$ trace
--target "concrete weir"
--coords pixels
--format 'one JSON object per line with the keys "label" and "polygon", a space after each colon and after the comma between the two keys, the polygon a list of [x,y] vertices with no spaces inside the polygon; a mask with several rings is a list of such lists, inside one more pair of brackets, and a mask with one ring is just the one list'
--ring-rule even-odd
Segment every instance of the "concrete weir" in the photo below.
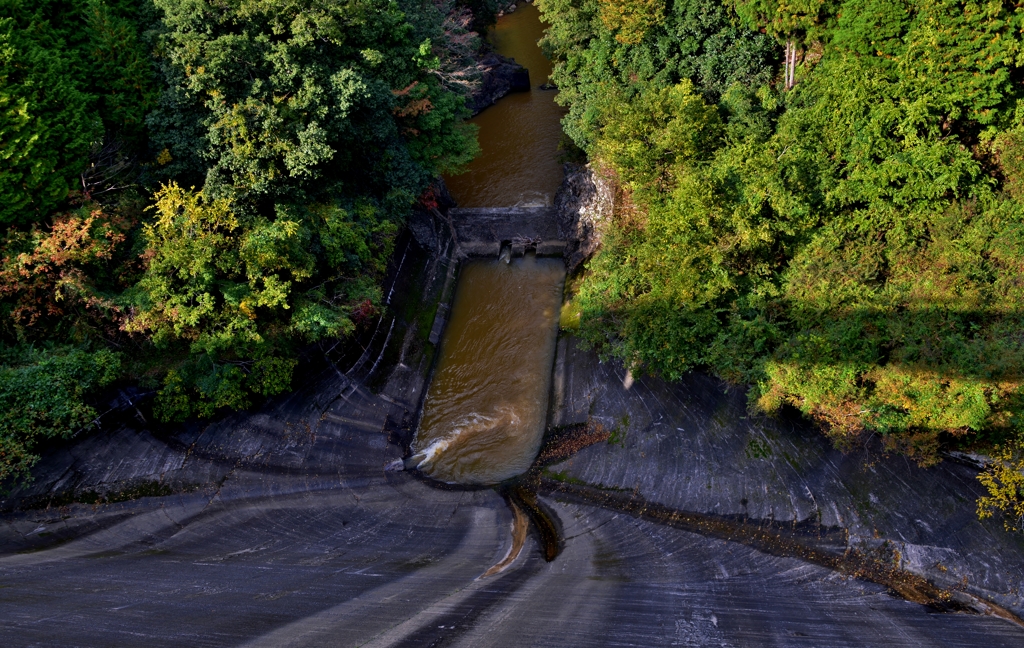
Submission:
{"label": "concrete weir", "polygon": [[523,256],[526,251],[533,250],[539,256],[562,256],[567,246],[567,241],[560,238],[554,209],[546,206],[534,207],[462,208],[452,208],[449,213],[461,255],[465,257],[497,257],[503,244],[511,245],[513,258]]}
{"label": "concrete weir", "polygon": [[[542,449],[537,472],[513,490],[436,488],[414,473],[393,470],[407,452],[433,345],[416,341],[427,331],[382,319],[348,361],[314,372],[296,391],[261,408],[203,424],[160,429],[128,422],[47,450],[28,483],[0,502],[0,643],[5,646],[532,646],[1022,646],[1024,543],[992,521],[978,522],[972,510],[978,490],[970,467],[949,463],[925,470],[874,452],[843,456],[807,425],[748,417],[743,395],[699,374],[675,383],[633,376],[562,335],[557,342],[548,418],[551,439],[579,425],[599,430],[591,438]],[[422,278],[393,293],[445,299],[455,276],[450,256],[424,254],[410,241],[400,267]],[[459,245],[514,236],[505,210],[467,226],[467,212],[452,214]],[[524,534],[524,517],[543,509],[554,527]],[[521,235],[539,243],[553,240],[540,230]],[[561,545],[557,557],[547,549],[555,532]],[[396,313],[428,310],[396,304]]]}

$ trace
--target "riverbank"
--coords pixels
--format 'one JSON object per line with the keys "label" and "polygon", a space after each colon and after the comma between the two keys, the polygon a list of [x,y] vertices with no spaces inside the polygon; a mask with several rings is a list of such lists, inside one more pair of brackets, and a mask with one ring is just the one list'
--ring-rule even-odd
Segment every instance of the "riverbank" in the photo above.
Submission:
{"label": "riverbank", "polygon": [[[1023,616],[1024,540],[973,516],[978,486],[970,468],[949,462],[926,470],[872,447],[843,456],[805,422],[750,417],[743,395],[700,373],[674,384],[630,375],[618,362],[604,362],[563,332],[555,353],[543,470],[520,483],[491,488],[450,488],[402,469],[457,280],[460,244],[458,217],[441,206],[415,213],[397,247],[385,293],[389,310],[344,349],[332,349],[295,391],[254,410],[199,424],[159,427],[132,421],[50,448],[35,469],[36,481],[3,499],[0,530],[0,637],[5,645],[302,646],[760,646],[1020,646],[1024,630],[1011,616]],[[596,217],[558,224],[553,208],[502,211],[505,226],[517,218],[551,218],[534,238],[577,238],[596,229],[600,202],[582,200]],[[488,226],[464,232],[462,242],[496,251],[509,232]],[[855,552],[886,574],[857,572]],[[569,264],[587,246],[570,247]],[[531,533],[524,534],[523,517],[534,519]]]}
{"label": "riverbank", "polygon": [[[66,450],[97,477],[144,464],[195,480],[191,487],[123,502],[66,504],[5,515],[0,537],[5,617],[0,634],[10,646],[41,641],[114,644],[126,633],[150,645],[311,645],[419,645],[442,639],[453,645],[703,645],[708,644],[1014,646],[1024,640],[1024,630],[997,617],[934,614],[887,594],[885,588],[794,557],[773,555],[741,543],[694,533],[551,492],[539,499],[561,527],[563,552],[547,564],[532,534],[515,562],[493,578],[476,579],[510,552],[513,515],[496,491],[432,489],[411,474],[385,470],[403,451],[392,403],[362,386],[325,374],[320,382],[267,408],[168,439],[140,436],[127,456],[114,447],[88,461],[84,443]],[[598,420],[614,434],[548,469],[562,483],[585,485],[681,510],[841,527],[821,540],[851,544],[887,547],[905,569],[946,575],[950,585],[1001,602],[1018,614],[1022,549],[1015,538],[972,518],[969,474],[955,464],[922,471],[894,457],[838,455],[809,428],[744,418],[740,397],[701,375],[673,385],[641,378],[624,387],[625,371],[575,347],[571,337],[561,337],[555,375],[555,422]]]}

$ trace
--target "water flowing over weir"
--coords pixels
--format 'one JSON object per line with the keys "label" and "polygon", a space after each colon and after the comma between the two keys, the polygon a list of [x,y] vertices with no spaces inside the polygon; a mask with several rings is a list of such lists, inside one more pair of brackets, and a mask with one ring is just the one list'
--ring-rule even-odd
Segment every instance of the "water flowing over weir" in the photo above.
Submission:
{"label": "water flowing over weir", "polygon": [[427,394],[424,409],[408,465],[442,481],[464,484],[494,484],[527,471],[539,449],[545,426],[551,370],[565,267],[561,259],[539,259],[529,255],[507,263],[501,260],[468,262],[461,272],[453,310],[441,346],[441,356]]}
{"label": "water flowing over weir", "polygon": [[[559,301],[560,261],[523,255],[558,255],[559,237],[548,207],[521,206],[517,180],[491,202],[458,195],[464,207],[422,224],[427,235],[398,249],[395,280],[385,289],[389,310],[335,362],[303,366],[294,391],[248,412],[182,425],[157,427],[133,415],[43,451],[31,481],[0,497],[0,646],[448,647],[452,648],[698,646],[1021,648],[1024,644],[1023,539],[975,516],[976,468],[949,461],[927,469],[871,450],[843,455],[806,423],[750,416],[745,394],[697,372],[672,382],[632,373],[561,334],[542,363],[533,354],[556,338],[546,300]],[[476,413],[479,431],[490,430],[508,404],[550,418],[535,462],[526,474],[491,488],[448,487],[445,479],[489,482],[519,470],[538,430],[519,412],[521,455],[498,443],[491,458],[473,457],[486,437],[461,433],[433,458],[431,481],[401,469],[404,458],[453,433],[450,413]],[[555,129],[543,160],[510,160],[506,170],[551,163],[548,181],[561,175],[554,162]],[[518,24],[540,33],[533,7],[522,6],[498,25]],[[492,395],[459,390],[472,371]],[[563,539],[554,562],[544,545],[552,535]],[[507,97],[480,116],[494,115],[522,94]],[[448,327],[441,307],[457,291]],[[424,402],[420,440],[411,438]],[[520,277],[536,292],[518,293]],[[934,614],[935,609],[977,613]]]}

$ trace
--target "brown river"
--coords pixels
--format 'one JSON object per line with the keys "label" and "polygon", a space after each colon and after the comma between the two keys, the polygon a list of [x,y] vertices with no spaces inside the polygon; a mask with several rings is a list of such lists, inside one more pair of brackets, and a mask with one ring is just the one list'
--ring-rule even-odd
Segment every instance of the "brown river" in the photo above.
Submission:
{"label": "brown river", "polygon": [[[529,469],[540,447],[545,428],[552,365],[565,270],[562,259],[536,258],[532,254],[514,259],[475,260],[462,264],[450,319],[441,340],[440,354],[425,400],[408,465],[439,481],[469,485],[492,485],[516,476]],[[554,103],[554,92],[536,88],[546,81],[551,68],[536,43],[544,31],[536,7],[523,3],[517,11],[501,18],[489,36],[497,51],[529,68],[533,90],[509,95],[476,117],[482,152],[465,173],[446,181],[461,208],[525,205],[550,205],[563,175],[556,156],[563,110]]]}
{"label": "brown river", "polygon": [[460,275],[451,317],[442,339],[441,354],[428,392],[414,444],[412,461],[423,473],[442,481],[473,485],[494,484],[527,471],[539,449],[545,426],[551,372],[564,274],[563,260],[527,257],[504,261],[476,261],[465,264]]}
{"label": "brown river", "polygon": [[479,126],[479,142],[483,152],[470,164],[467,173],[446,178],[447,185],[460,207],[493,207],[550,205],[563,176],[557,149],[561,133],[560,121],[566,110],[555,103],[555,91],[538,89],[547,82],[552,67],[536,43],[543,35],[544,26],[535,5],[521,3],[516,11],[500,18],[487,37],[498,53],[514,59],[530,71],[531,92],[511,93],[481,113],[471,121]]}

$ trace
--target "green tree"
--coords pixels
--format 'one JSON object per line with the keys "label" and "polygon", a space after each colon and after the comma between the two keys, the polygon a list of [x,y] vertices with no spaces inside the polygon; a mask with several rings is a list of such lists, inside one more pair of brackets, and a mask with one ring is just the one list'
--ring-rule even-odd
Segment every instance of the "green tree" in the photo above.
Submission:
{"label": "green tree", "polygon": [[[583,337],[633,366],[672,377],[695,367],[707,367],[729,380],[753,384],[752,405],[770,413],[788,404],[819,422],[839,445],[851,445],[868,431],[881,435],[888,445],[930,464],[942,443],[1012,438],[1024,414],[1020,398],[1024,384],[1024,319],[1018,278],[1024,266],[1024,210],[1019,203],[1021,92],[1019,85],[1022,12],[1006,4],[937,0],[914,3],[880,3],[869,0],[806,4],[738,3],[738,11],[756,28],[815,47],[796,88],[781,94],[750,60],[737,60],[732,85],[716,92],[697,75],[693,84],[707,103],[665,102],[666,93],[679,93],[671,58],[647,68],[637,66],[657,28],[635,44],[614,43],[586,11],[547,0],[543,6],[554,24],[548,40],[564,95],[575,102],[567,118],[567,130],[599,163],[610,167],[626,191],[624,208],[607,230],[602,250],[590,263],[574,301]],[[686,30],[700,24],[699,17],[686,13]],[[632,77],[618,74],[631,65]]]}
{"label": "green tree", "polygon": [[276,219],[240,216],[228,198],[208,198],[203,191],[186,190],[173,183],[156,193],[156,218],[144,228],[149,264],[135,291],[135,311],[126,328],[130,331],[147,333],[160,348],[185,343],[191,357],[169,374],[158,407],[166,418],[180,418],[195,413],[210,415],[220,407],[246,407],[252,395],[269,396],[289,389],[295,344],[346,335],[354,331],[352,312],[381,299],[375,280],[390,253],[396,223],[378,217],[378,210],[368,203],[347,210],[335,205],[320,204],[304,208],[281,206]]}
{"label": "green tree", "polygon": [[39,6],[20,0],[5,0],[0,7],[0,154],[4,163],[0,169],[0,224],[22,223],[42,220],[63,201],[74,186],[73,181],[86,164],[86,157],[91,146],[102,134],[102,127],[91,109],[92,99],[76,80],[76,56],[65,48],[63,40],[44,19]]}
{"label": "green tree", "polygon": [[85,402],[85,398],[115,380],[120,372],[121,355],[106,350],[88,351],[80,348],[63,346],[43,348],[21,347],[0,347],[0,401],[4,414],[0,419],[0,483],[14,477],[28,478],[30,467],[39,459],[33,452],[41,440],[52,438],[67,438],[91,425],[97,415],[96,410]]}
{"label": "green tree", "polygon": [[172,159],[167,171],[195,181],[207,180],[206,192],[231,193],[237,205],[273,212],[272,204],[281,201],[312,202],[324,196],[374,196],[396,214],[405,209],[436,173],[452,170],[470,160],[474,151],[473,131],[460,121],[466,114],[463,98],[444,90],[428,69],[436,61],[429,41],[413,42],[410,25],[394,2],[383,0],[351,0],[347,2],[240,0],[228,3],[157,0],[165,14],[164,71],[170,89],[150,121],[158,149],[167,149]]}
{"label": "green tree", "polygon": [[639,5],[603,3],[599,0],[572,2],[565,0],[539,0],[538,5],[550,26],[541,44],[554,66],[553,79],[560,90],[557,101],[568,107],[569,113],[563,122],[564,130],[586,151],[593,146],[601,125],[598,106],[608,104],[607,95],[613,93],[625,102],[638,92],[672,86],[686,79],[707,100],[714,102],[734,83],[757,86],[768,81],[777,55],[773,41],[765,35],[738,26],[734,16],[724,4],[707,0],[687,0],[660,5],[654,13]]}
{"label": "green tree", "polygon": [[[735,11],[753,29],[763,29],[779,40],[795,40],[806,43],[821,39],[827,39],[831,34],[830,29],[843,3],[839,0],[790,0],[783,2],[776,0],[734,0]],[[887,10],[886,3],[882,1],[877,3],[883,11]]]}
{"label": "green tree", "polygon": [[229,2],[158,0],[166,29],[161,37],[162,69],[168,88],[148,121],[164,172],[182,182],[203,183],[201,192],[169,184],[156,194],[156,220],[145,229],[149,266],[133,297],[136,310],[129,327],[170,348],[185,344],[190,355],[167,376],[159,407],[165,418],[210,414],[221,406],[245,407],[254,394],[268,395],[288,389],[296,345],[352,333],[355,315],[379,306],[379,281],[401,219],[434,177],[468,162],[477,150],[463,95],[446,87],[441,57],[452,50],[443,39],[462,35],[437,26],[446,16],[435,6],[406,3],[411,19],[391,0],[350,0],[343,2],[236,0]]}

